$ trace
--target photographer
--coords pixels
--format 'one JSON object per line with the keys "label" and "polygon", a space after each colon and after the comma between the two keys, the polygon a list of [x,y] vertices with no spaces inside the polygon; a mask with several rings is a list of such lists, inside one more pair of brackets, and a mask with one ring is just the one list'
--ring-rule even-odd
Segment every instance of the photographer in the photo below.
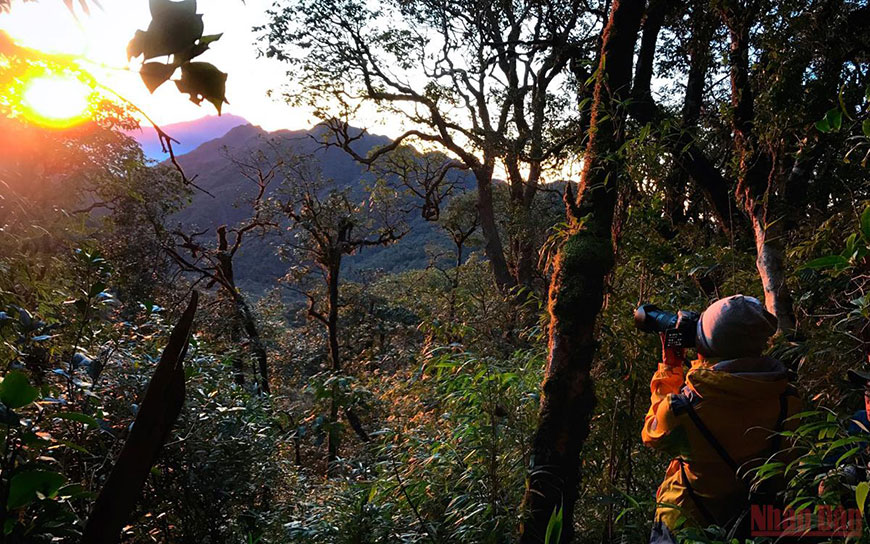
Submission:
{"label": "photographer", "polygon": [[[676,542],[674,531],[683,526],[704,527],[714,525],[729,529],[735,537],[746,537],[750,499],[751,474],[747,472],[780,450],[779,437],[773,430],[781,430],[786,419],[799,411],[799,401],[789,383],[786,369],[781,362],[762,355],[776,329],[776,320],[756,298],[735,295],[715,302],[700,315],[687,312],[667,314],[652,306],[641,307],[636,315],[640,329],[662,333],[663,359],[651,382],[651,406],[645,418],[642,436],[646,445],[674,455],[657,494],[657,508],[650,543]],[[698,357],[684,375],[685,347],[697,348]]]}

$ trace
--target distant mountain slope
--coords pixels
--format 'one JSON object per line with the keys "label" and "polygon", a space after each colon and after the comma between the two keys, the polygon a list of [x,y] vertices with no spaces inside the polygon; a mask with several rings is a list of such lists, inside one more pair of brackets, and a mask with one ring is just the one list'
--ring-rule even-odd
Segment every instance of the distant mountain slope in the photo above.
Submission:
{"label": "distant mountain slope", "polygon": [[[221,116],[209,116],[190,121],[161,126],[164,131],[180,143],[173,145],[173,150],[176,155],[185,154],[195,149],[203,143],[223,136],[231,129],[237,126],[248,124],[248,121],[241,117],[230,114],[225,114]],[[129,132],[128,135],[138,141],[147,157],[154,160],[162,161],[168,158],[168,154],[164,153],[155,131],[150,125],[143,124],[141,129]]]}
{"label": "distant mountain slope", "polygon": [[[293,131],[285,130],[269,133],[258,127],[249,124],[233,128],[222,137],[206,142],[178,159],[188,176],[198,175],[196,183],[214,196],[196,192],[192,203],[177,215],[177,219],[190,228],[210,228],[210,235],[221,224],[233,225],[249,216],[250,210],[244,202],[253,196],[254,186],[239,175],[237,168],[226,156],[228,151],[233,157],[244,158],[271,139],[290,143],[299,154],[313,154],[324,176],[334,179],[338,187],[348,187],[361,198],[363,194],[363,183],[369,174],[345,152],[334,148],[322,150],[310,131]],[[437,226],[422,219],[419,211],[413,211],[406,217],[411,231],[397,244],[383,248],[367,248],[347,259],[344,273],[350,278],[359,270],[381,269],[390,272],[426,267],[427,261],[425,249],[427,244],[444,238]],[[288,267],[277,255],[273,240],[250,238],[243,245],[236,258],[235,272],[240,287],[255,292],[262,292],[274,286],[276,279],[284,275]],[[389,137],[366,135],[354,144],[361,153],[366,153],[373,147],[389,143]],[[279,183],[272,183],[273,191]]]}

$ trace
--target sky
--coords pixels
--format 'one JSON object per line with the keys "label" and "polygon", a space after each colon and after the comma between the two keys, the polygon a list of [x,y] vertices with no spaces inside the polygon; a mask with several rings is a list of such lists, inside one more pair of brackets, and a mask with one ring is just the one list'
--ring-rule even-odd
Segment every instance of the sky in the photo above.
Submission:
{"label": "sky", "polygon": [[[138,74],[142,59],[126,59],[126,46],[137,30],[147,28],[151,18],[147,0],[99,0],[100,7],[95,6],[94,0],[86,0],[91,7],[90,14],[84,13],[76,2],[75,16],[66,8],[62,0],[13,1],[10,13],[0,13],[0,31],[5,31],[20,45],[47,52],[73,55],[80,60],[79,64],[101,84],[119,94],[144,112],[160,126],[187,121],[216,114],[214,107],[205,100],[200,107],[195,105],[170,82],[165,83],[151,95]],[[275,0],[198,0],[198,12],[203,14],[204,35],[223,33],[222,38],[212,44],[210,50],[196,59],[212,63],[228,74],[226,94],[229,104],[224,105],[223,112],[237,115],[269,131],[284,129],[306,129],[318,122],[307,110],[290,106],[282,100],[282,86],[287,80],[288,64],[258,56],[257,35],[252,28],[269,22],[266,12]],[[386,115],[367,103],[350,122],[373,133],[395,138],[408,128],[400,117]],[[572,176],[576,166],[572,164],[567,167]],[[143,129],[148,130],[147,122],[141,122]],[[266,96],[270,90],[274,92],[272,97]],[[570,175],[563,172],[555,177]]]}
{"label": "sky", "polygon": [[[196,119],[216,112],[212,105],[204,101],[200,107],[192,103],[169,82],[160,87],[151,96],[138,75],[141,58],[127,61],[125,48],[137,29],[145,29],[151,20],[147,0],[100,0],[101,10],[92,4],[90,16],[77,9],[75,17],[69,12],[61,0],[39,0],[31,3],[17,0],[9,13],[0,13],[0,29],[7,32],[21,45],[48,52],[72,54],[82,59],[80,65],[99,81],[142,109],[159,125]],[[211,62],[229,75],[227,82],[227,98],[230,103],[224,105],[223,112],[238,115],[267,130],[307,128],[315,121],[306,111],[289,106],[280,99],[280,91],[288,66],[272,59],[257,58],[256,35],[252,28],[267,21],[265,11],[272,0],[198,0],[198,12],[203,14],[205,34],[223,33],[222,38],[213,44],[210,50],[196,60]],[[276,90],[274,99],[265,94],[271,89]]]}

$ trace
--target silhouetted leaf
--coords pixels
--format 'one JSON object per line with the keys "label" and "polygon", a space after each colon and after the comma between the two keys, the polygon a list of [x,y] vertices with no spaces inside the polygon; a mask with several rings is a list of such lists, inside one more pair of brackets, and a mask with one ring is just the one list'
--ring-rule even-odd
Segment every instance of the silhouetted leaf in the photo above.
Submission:
{"label": "silhouetted leaf", "polygon": [[190,95],[190,100],[199,105],[204,99],[212,103],[220,114],[222,105],[226,101],[225,92],[227,74],[222,72],[210,63],[198,62],[191,62],[182,66],[182,75],[181,80],[176,82],[179,91]]}
{"label": "silhouetted leaf", "polygon": [[147,37],[146,33],[141,30],[136,30],[134,36],[128,44],[127,49],[127,53],[128,61],[132,58],[142,55],[144,51],[144,42],[146,41]]}
{"label": "silhouetted leaf", "polygon": [[196,0],[184,0],[180,1],[164,0],[149,0],[149,7],[152,19],[156,19],[167,16],[171,16],[175,14],[195,14],[197,7]]}
{"label": "silhouetted leaf", "polygon": [[182,2],[173,2],[166,0],[152,0],[150,3],[152,16],[152,20],[146,31],[137,30],[127,49],[128,58],[143,55],[145,60],[160,56],[169,55],[187,50],[202,36],[203,28],[202,16],[196,13],[196,3],[192,0],[186,0]]}
{"label": "silhouetted leaf", "polygon": [[140,71],[140,75],[149,92],[153,93],[156,89],[170,78],[174,72],[176,68],[175,66],[156,62],[149,62],[142,65]]}
{"label": "silhouetted leaf", "polygon": [[202,36],[195,44],[182,51],[176,52],[173,57],[173,64],[178,65],[182,65],[207,51],[211,43],[218,40],[223,35],[221,34]]}
{"label": "silhouetted leaf", "polygon": [[207,35],[200,37],[199,43],[207,46],[214,42],[219,40],[222,37],[223,33]]}

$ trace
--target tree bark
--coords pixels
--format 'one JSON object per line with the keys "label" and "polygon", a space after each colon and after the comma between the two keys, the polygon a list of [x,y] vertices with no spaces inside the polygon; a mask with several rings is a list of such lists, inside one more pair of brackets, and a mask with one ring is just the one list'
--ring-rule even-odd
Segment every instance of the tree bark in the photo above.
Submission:
{"label": "tree bark", "polygon": [[[218,250],[217,257],[218,263],[217,272],[220,280],[218,284],[225,289],[234,303],[236,319],[248,338],[251,346],[251,350],[257,363],[261,392],[270,394],[270,389],[268,373],[268,358],[266,350],[261,341],[255,316],[242,293],[237,289],[234,278],[233,253],[229,249],[226,226],[222,226],[217,229],[218,239]],[[241,362],[234,361],[235,382],[240,384],[244,384],[244,375],[241,371]]]}
{"label": "tree bark", "polygon": [[[512,221],[509,237],[509,241],[514,259],[512,269],[515,285],[523,287],[530,291],[532,290],[536,264],[536,248],[534,243],[535,227],[531,209],[536,195],[542,169],[539,161],[530,160],[528,175],[524,178],[520,169],[521,163],[519,153],[511,152],[505,155],[505,163],[508,175],[511,210],[509,214]],[[540,155],[541,151],[537,145],[531,155]],[[528,295],[528,291],[519,299],[526,300]]]}
{"label": "tree bark", "polygon": [[[233,356],[232,364],[234,376],[234,382],[240,386],[244,386],[245,382],[245,375],[242,354],[237,352]],[[241,331],[242,328],[236,316],[234,316],[234,321],[231,326],[231,341],[234,346],[239,346],[242,340]]]}
{"label": "tree bark", "polygon": [[241,322],[251,345],[251,350],[257,363],[260,384],[260,388],[263,393],[270,394],[271,390],[269,382],[268,359],[266,350],[260,338],[256,320],[253,312],[242,294],[237,291],[235,294],[237,311]]}
{"label": "tree bark", "polygon": [[643,0],[615,0],[602,37],[602,58],[596,80],[588,140],[578,195],[574,201],[570,191],[566,189],[566,202],[571,231],[556,256],[548,307],[550,315],[548,360],[544,378],[537,430],[535,434],[525,496],[520,542],[525,544],[543,542],[550,517],[561,508],[564,518],[560,543],[569,543],[573,537],[573,516],[579,478],[579,455],[588,433],[595,400],[590,372],[596,348],[595,323],[604,298],[605,278],[614,266],[612,227],[620,180],[626,175],[622,160],[614,155],[625,140],[623,131],[626,114],[621,105],[629,95],[634,48],[644,7]]}

